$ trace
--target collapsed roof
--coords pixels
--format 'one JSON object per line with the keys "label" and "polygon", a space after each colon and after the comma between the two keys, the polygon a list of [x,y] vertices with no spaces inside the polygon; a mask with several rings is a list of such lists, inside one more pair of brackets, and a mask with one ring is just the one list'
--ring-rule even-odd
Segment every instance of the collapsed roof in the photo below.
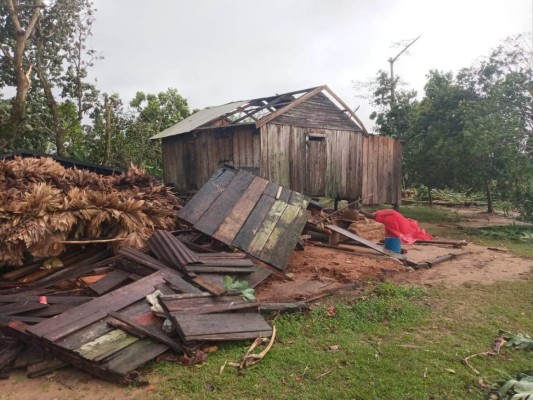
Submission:
{"label": "collapsed roof", "polygon": [[366,129],[361,121],[356,115],[327,85],[265,97],[228,103],[220,106],[208,107],[195,113],[189,117],[183,120],[152,137],[151,140],[161,139],[186,133],[201,128],[220,126],[227,126],[252,123],[258,128],[273,120],[293,108],[314,96],[324,92],[332,98],[338,104],[340,109],[354,124],[357,130],[367,133]]}

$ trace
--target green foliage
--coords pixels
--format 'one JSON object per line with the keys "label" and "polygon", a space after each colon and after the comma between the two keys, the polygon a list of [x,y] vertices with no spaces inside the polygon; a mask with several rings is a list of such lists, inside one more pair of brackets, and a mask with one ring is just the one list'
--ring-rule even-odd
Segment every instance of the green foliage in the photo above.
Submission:
{"label": "green foliage", "polygon": [[473,228],[467,229],[466,232],[474,235],[478,235],[486,237],[493,239],[499,240],[503,239],[511,241],[527,243],[533,243],[533,227],[529,226],[525,226],[512,224],[513,225],[492,227],[480,228],[475,229]]}
{"label": "green foliage", "polygon": [[[506,40],[485,58],[468,68],[463,69],[456,75],[435,70],[429,72],[424,98],[415,101],[415,94],[406,90],[398,91],[398,101],[393,105],[390,96],[390,89],[393,84],[385,71],[378,71],[373,93],[376,110],[370,117],[376,121],[378,133],[405,139],[403,172],[405,183],[410,186],[423,185],[432,189],[451,188],[455,191],[482,191],[486,193],[488,208],[492,207],[493,191],[503,200],[511,200],[513,193],[530,183],[533,172],[533,140],[531,118],[533,99],[533,75],[531,51],[523,36],[517,36]],[[528,207],[524,211],[525,218],[530,218],[532,213],[527,211]],[[526,194],[522,197],[527,200],[530,196]],[[520,201],[513,200],[517,207]]]}
{"label": "green foliage", "polygon": [[[395,100],[392,104],[391,97],[391,79],[385,71],[380,70],[375,80],[371,85],[373,92],[373,97],[372,104],[378,109],[370,115],[370,119],[376,121],[376,129],[378,133],[387,136],[399,138],[405,138],[410,131],[410,114],[416,104],[416,92],[407,90],[395,89]],[[401,81],[397,77],[394,84],[396,88]]]}
{"label": "green foliage", "polygon": [[[453,202],[467,202],[480,201],[484,200],[484,195],[479,192],[458,192],[451,190],[453,189],[446,188],[442,189],[433,189],[431,194],[433,200],[437,200]],[[415,189],[415,199],[422,201],[429,201],[429,191],[426,185],[422,185]]]}
{"label": "green foliage", "polygon": [[230,293],[240,292],[242,296],[245,300],[253,301],[256,299],[255,294],[255,290],[248,287],[248,281],[243,281],[235,280],[230,276],[225,275],[223,279],[223,285],[225,290]]}
{"label": "green foliage", "polygon": [[524,184],[516,188],[512,196],[511,201],[514,206],[519,213],[521,219],[525,221],[529,221],[533,222],[533,184]]}

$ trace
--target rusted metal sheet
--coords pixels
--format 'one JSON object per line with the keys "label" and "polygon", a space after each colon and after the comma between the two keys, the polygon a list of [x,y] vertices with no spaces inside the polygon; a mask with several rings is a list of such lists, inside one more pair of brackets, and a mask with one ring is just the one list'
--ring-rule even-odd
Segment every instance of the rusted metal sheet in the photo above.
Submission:
{"label": "rusted metal sheet", "polygon": [[216,172],[207,183],[187,204],[179,213],[180,218],[191,224],[196,229],[226,244],[237,248],[279,269],[283,270],[292,252],[307,221],[307,207],[309,198],[299,193],[272,183],[243,171],[226,167]]}

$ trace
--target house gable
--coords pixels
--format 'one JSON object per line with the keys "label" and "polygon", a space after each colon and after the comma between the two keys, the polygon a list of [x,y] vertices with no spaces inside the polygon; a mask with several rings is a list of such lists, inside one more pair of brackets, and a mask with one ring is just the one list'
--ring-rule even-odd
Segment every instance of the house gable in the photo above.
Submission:
{"label": "house gable", "polygon": [[343,111],[338,107],[322,91],[312,97],[284,112],[269,122],[272,123],[297,126],[314,128],[333,129],[357,131],[362,131],[360,127]]}

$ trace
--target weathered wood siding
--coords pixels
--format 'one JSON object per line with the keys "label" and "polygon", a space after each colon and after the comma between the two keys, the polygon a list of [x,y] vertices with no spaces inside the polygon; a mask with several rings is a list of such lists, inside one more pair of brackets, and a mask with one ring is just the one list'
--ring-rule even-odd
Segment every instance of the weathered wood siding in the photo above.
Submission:
{"label": "weathered wood siding", "polygon": [[225,163],[252,173],[298,192],[313,196],[324,196],[334,198],[356,199],[362,197],[364,204],[377,204],[382,203],[399,204],[401,200],[401,160],[402,146],[400,141],[386,137],[371,135],[349,130],[323,129],[268,123],[258,130],[252,125],[210,129],[163,139],[163,149],[165,180],[173,184],[179,194],[199,190],[213,173]]}
{"label": "weathered wood siding", "polygon": [[260,138],[259,131],[253,126],[247,125],[237,127],[200,130],[194,134],[190,133],[163,139],[164,178],[166,182],[173,184],[178,193],[185,193],[198,190],[208,180],[210,176],[224,164],[228,164],[255,174],[259,174],[260,156]]}
{"label": "weathered wood siding", "polygon": [[282,114],[270,122],[283,125],[289,125],[312,128],[323,128],[343,130],[359,131],[360,129],[351,119],[346,113],[341,110],[323,93],[318,94]]}
{"label": "weathered wood siding", "polygon": [[[399,204],[401,197],[401,156],[402,150],[400,141],[387,137],[372,135],[365,135],[360,132],[341,130],[310,128],[276,124],[268,124],[261,128],[261,150],[259,175],[271,181],[311,196],[321,196],[354,199],[363,197],[364,204],[377,204],[382,203]],[[323,135],[323,140],[318,139]]]}
{"label": "weathered wood siding", "polygon": [[261,128],[261,153],[260,176],[273,182],[289,187],[294,190],[313,196],[320,196],[350,198],[358,198],[362,193],[363,168],[362,163],[362,145],[364,135],[359,132],[340,130],[311,128],[276,124],[267,124]]}
{"label": "weathered wood siding", "polygon": [[376,135],[370,135],[363,138],[363,143],[362,147],[363,169],[362,189],[363,197],[363,204],[378,204],[382,203],[397,204],[401,204],[401,169],[402,145],[400,141],[392,138]]}

